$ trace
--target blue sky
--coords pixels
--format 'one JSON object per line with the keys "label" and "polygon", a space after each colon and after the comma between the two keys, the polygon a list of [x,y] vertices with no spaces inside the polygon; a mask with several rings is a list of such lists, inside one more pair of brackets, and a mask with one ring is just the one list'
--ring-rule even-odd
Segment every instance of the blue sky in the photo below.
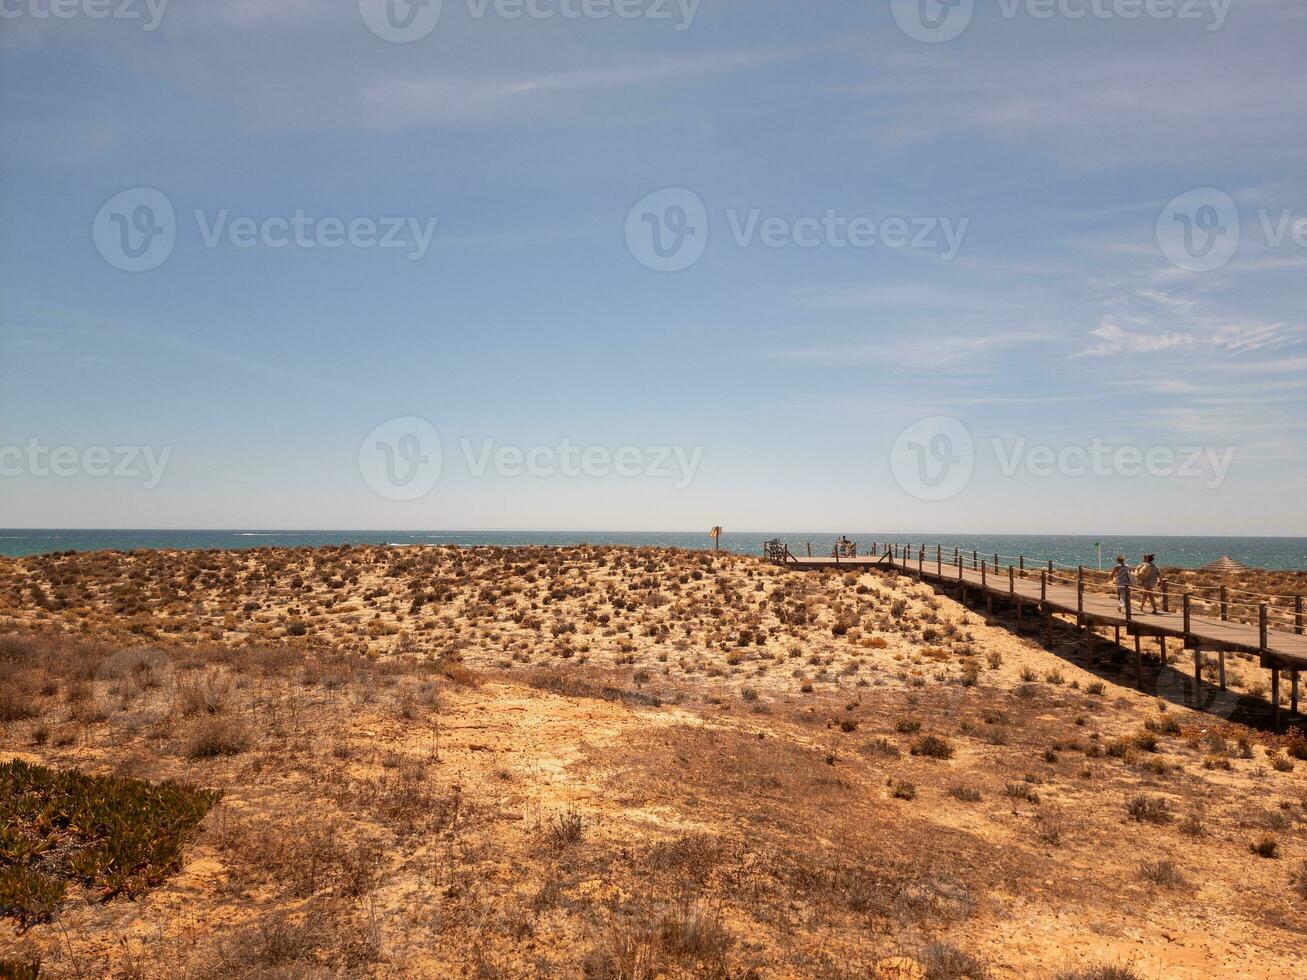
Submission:
{"label": "blue sky", "polygon": [[[697,7],[624,0],[633,17],[564,17],[580,0],[537,0],[538,15],[509,19],[473,0],[445,0],[435,29],[420,39],[391,44],[369,29],[356,0],[171,0],[158,22],[89,16],[97,0],[79,0],[67,18],[43,17],[49,0],[5,0],[0,51],[0,454],[0,526],[73,527],[765,529],[1306,534],[1307,311],[1307,95],[1302,66],[1307,10],[1298,0],[1202,1],[1181,17],[1130,16],[1129,0],[1098,0],[1097,15],[1070,17],[1088,2],[976,4],[958,36],[937,42],[911,38],[894,16],[955,10],[911,3],[702,1]],[[415,500],[376,486],[377,427],[397,418],[426,419],[439,435],[439,480]],[[96,229],[132,233],[133,207],[105,206],[140,187],[160,192],[175,211],[175,244],[157,268],[125,272],[97,246]],[[690,219],[702,254],[680,271],[654,271],[627,224],[673,233],[680,216],[635,206],[666,188],[704,208]],[[298,209],[312,222],[402,219],[409,248],[273,246]],[[158,481],[86,465],[89,447],[168,453]],[[564,472],[560,442],[612,455],[627,446],[639,456],[632,472]],[[877,241],[857,247],[817,226],[826,216],[876,229]],[[506,449],[540,453],[538,474],[475,462]],[[1176,258],[1171,243],[1188,222],[1218,246]],[[61,476],[27,451],[33,445],[77,454]],[[236,218],[274,229],[243,248],[229,233]],[[698,460],[691,473],[665,463],[663,446]],[[892,219],[902,219],[918,243],[893,245]],[[1080,457],[1125,449],[1099,472]],[[961,233],[954,256],[943,247],[941,227]],[[411,228],[436,227],[422,254]]]}

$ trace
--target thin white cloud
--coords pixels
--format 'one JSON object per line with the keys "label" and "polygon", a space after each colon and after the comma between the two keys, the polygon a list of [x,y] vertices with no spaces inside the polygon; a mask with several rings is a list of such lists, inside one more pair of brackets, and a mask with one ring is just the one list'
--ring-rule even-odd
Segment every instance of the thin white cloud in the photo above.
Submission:
{"label": "thin white cloud", "polygon": [[767,359],[824,366],[856,367],[865,365],[924,367],[959,364],[980,366],[984,361],[1000,352],[1020,347],[1046,344],[1055,338],[1044,332],[1012,332],[975,335],[948,335],[908,338],[901,335],[865,343],[821,345],[773,351],[764,355]]}
{"label": "thin white cloud", "polygon": [[1100,357],[1128,353],[1137,354],[1158,352],[1191,346],[1196,342],[1192,335],[1171,331],[1155,334],[1128,331],[1116,323],[1106,322],[1088,333],[1100,341],[1082,351],[1080,356],[1095,356]]}
{"label": "thin white cloud", "polygon": [[[1099,341],[1082,350],[1079,355],[1101,357],[1125,354],[1150,354],[1181,349],[1206,349],[1234,354],[1288,347],[1300,342],[1300,338],[1292,334],[1284,323],[1262,324],[1223,324],[1199,333],[1173,330],[1129,330],[1113,320],[1105,318],[1099,326],[1088,333]],[[1137,324],[1148,324],[1147,319],[1138,319]]]}

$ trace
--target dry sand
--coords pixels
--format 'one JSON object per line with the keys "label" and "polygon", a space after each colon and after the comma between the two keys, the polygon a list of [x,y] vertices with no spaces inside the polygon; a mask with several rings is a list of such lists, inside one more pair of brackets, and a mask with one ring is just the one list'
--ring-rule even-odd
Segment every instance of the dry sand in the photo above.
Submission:
{"label": "dry sand", "polygon": [[[1073,629],[1060,627],[1053,652],[906,577],[790,573],[745,557],[643,549],[353,549],[59,556],[0,562],[0,752],[53,766],[193,783],[225,791],[188,846],[183,870],[135,902],[71,891],[57,919],[23,931],[0,919],[0,957],[40,957],[47,976],[808,976],[1053,977],[1114,963],[1142,977],[1301,977],[1307,940],[1307,771],[1303,745],[1184,707],[1184,675],[1151,663],[1143,693],[1124,663],[1085,671]],[[1262,672],[1233,664],[1238,690],[1251,702]],[[232,753],[205,757],[195,747],[218,736]],[[1276,857],[1257,856],[1249,843],[1273,835]]]}

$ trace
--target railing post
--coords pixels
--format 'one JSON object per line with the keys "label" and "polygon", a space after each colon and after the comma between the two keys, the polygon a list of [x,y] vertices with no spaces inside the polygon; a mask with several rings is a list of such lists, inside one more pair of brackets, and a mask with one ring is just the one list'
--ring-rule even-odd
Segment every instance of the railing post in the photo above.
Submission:
{"label": "railing post", "polygon": [[1025,569],[1025,559],[1023,554],[1019,558],[1019,567],[1021,572],[1024,573]]}
{"label": "railing post", "polygon": [[979,562],[978,557],[978,551],[973,549],[973,570],[977,570]]}
{"label": "railing post", "polygon": [[1010,597],[1015,596],[1015,572],[1012,566],[1009,566],[1009,591]]}
{"label": "railing post", "polygon": [[924,569],[924,561],[925,547],[923,544],[918,551],[918,576],[920,580],[923,577]]}
{"label": "railing post", "polygon": [[1187,642],[1190,631],[1191,619],[1191,594],[1187,592],[1183,594],[1183,631],[1185,635],[1185,639]]}
{"label": "railing post", "polygon": [[1220,618],[1223,622],[1228,620],[1228,587],[1224,584],[1220,586]]}
{"label": "railing post", "polygon": [[1125,616],[1127,624],[1132,623],[1132,586],[1126,585],[1124,593],[1124,604]]}
{"label": "railing post", "polygon": [[987,562],[981,564],[981,580],[982,588],[987,588]]}
{"label": "railing post", "polygon": [[1169,584],[1164,580],[1161,587],[1162,591],[1162,597],[1163,601],[1162,610],[1165,613],[1169,613]]}
{"label": "railing post", "polygon": [[937,544],[937,576],[942,578],[942,547]]}
{"label": "railing post", "polygon": [[1303,595],[1295,595],[1295,633],[1301,636],[1304,632],[1304,599]]}
{"label": "railing post", "polygon": [[1077,566],[1077,626],[1082,630],[1084,635],[1087,665],[1091,671],[1094,666],[1094,644],[1095,630],[1087,624],[1084,615],[1084,594],[1085,586],[1083,566]]}
{"label": "railing post", "polygon": [[1047,597],[1047,587],[1048,575],[1047,571],[1041,571],[1041,603],[1046,603]]}
{"label": "railing post", "polygon": [[996,575],[998,571],[1000,563],[999,560],[999,555],[996,553],[994,556],[994,564]]}

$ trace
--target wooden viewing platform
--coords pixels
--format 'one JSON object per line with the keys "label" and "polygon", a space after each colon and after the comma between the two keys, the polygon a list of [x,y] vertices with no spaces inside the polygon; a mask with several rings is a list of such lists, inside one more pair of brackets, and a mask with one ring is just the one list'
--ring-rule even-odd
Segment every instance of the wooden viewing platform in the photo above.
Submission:
{"label": "wooden viewing platform", "polygon": [[[1127,588],[1124,612],[1114,590],[1108,592],[1082,567],[1059,572],[1051,560],[1038,566],[1021,557],[984,556],[954,548],[951,555],[938,545],[929,556],[924,546],[916,549],[887,544],[879,555],[875,544],[869,557],[795,557],[783,546],[766,555],[771,561],[798,570],[836,570],[861,571],[892,568],[942,588],[957,585],[965,600],[972,591],[984,596],[991,613],[995,599],[1007,602],[1015,610],[1017,630],[1021,629],[1025,609],[1045,615],[1045,646],[1052,648],[1053,615],[1071,615],[1084,633],[1088,665],[1094,665],[1095,626],[1115,627],[1119,644],[1121,629],[1134,638],[1136,683],[1142,687],[1141,637],[1157,637],[1166,664],[1165,640],[1174,638],[1194,653],[1194,706],[1201,705],[1203,653],[1216,653],[1220,690],[1225,691],[1225,653],[1232,652],[1256,656],[1261,667],[1271,670],[1271,702],[1276,732],[1282,729],[1280,697],[1281,671],[1290,675],[1290,710],[1296,714],[1299,708],[1299,671],[1307,666],[1307,637],[1304,633],[1303,596],[1279,597],[1293,600],[1293,609],[1232,600],[1224,586],[1212,600],[1193,592],[1173,597],[1164,590],[1158,594],[1163,611],[1145,614],[1132,608],[1142,591],[1137,585]],[[1239,622],[1228,618],[1231,606],[1256,610],[1256,623]],[[1217,615],[1198,613],[1197,606],[1217,606]]]}

